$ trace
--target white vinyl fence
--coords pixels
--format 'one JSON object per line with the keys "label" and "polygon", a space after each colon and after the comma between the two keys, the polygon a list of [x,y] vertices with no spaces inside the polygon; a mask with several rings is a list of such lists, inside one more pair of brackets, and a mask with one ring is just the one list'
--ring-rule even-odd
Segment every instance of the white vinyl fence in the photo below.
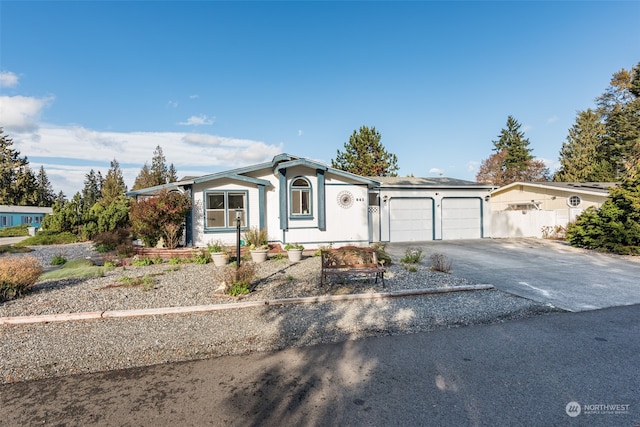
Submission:
{"label": "white vinyl fence", "polygon": [[530,237],[543,238],[545,232],[553,231],[557,226],[566,227],[570,220],[575,220],[575,218],[580,212],[573,209],[571,211],[567,210],[548,211],[536,210],[502,211],[495,211],[491,213],[491,235],[495,238],[524,237]]}

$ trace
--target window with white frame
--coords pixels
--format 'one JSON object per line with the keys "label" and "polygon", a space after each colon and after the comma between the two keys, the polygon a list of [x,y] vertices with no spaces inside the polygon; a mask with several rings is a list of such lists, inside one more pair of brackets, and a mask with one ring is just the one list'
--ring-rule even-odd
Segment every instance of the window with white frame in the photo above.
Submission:
{"label": "window with white frame", "polygon": [[13,217],[9,216],[0,216],[0,226],[4,227],[13,225]]}
{"label": "window with white frame", "polygon": [[21,219],[21,223],[24,224],[37,224],[42,222],[42,216],[22,216]]}
{"label": "window with white frame", "polygon": [[581,202],[581,198],[580,197],[576,195],[571,195],[567,200],[567,204],[571,207],[575,207],[573,208],[580,206]]}
{"label": "window with white frame", "polygon": [[311,186],[308,180],[304,178],[295,178],[291,185],[291,216],[294,217],[311,216]]}
{"label": "window with white frame", "polygon": [[219,229],[236,227],[236,214],[238,210],[241,215],[241,227],[246,226],[247,192],[221,191],[219,192],[207,192],[205,195],[206,204],[205,217],[205,227],[210,229],[215,228]]}

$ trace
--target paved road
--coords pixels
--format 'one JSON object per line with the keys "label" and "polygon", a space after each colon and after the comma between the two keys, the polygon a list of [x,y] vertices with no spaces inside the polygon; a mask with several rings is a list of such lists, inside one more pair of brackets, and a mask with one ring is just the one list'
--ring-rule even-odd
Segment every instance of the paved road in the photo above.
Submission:
{"label": "paved road", "polygon": [[396,258],[402,257],[408,247],[421,247],[427,256],[423,263],[430,264],[429,256],[434,253],[444,253],[452,262],[452,273],[480,284],[491,284],[501,290],[570,311],[580,311],[634,304],[640,304],[640,257],[631,258],[582,250],[570,247],[561,242],[536,239],[482,239],[402,243],[389,244],[386,249]]}
{"label": "paved road", "polygon": [[[216,359],[4,385],[0,386],[0,426],[60,425],[135,426],[284,426],[288,425],[419,426],[637,426],[640,421],[640,305],[584,312],[549,315],[501,324],[467,327],[419,334],[378,338]],[[578,402],[571,408],[582,412],[571,418],[566,409],[569,402]]]}
{"label": "paved road", "polygon": [[20,237],[4,237],[0,238],[0,246],[5,245],[11,245],[19,242],[28,238],[30,236],[22,236]]}

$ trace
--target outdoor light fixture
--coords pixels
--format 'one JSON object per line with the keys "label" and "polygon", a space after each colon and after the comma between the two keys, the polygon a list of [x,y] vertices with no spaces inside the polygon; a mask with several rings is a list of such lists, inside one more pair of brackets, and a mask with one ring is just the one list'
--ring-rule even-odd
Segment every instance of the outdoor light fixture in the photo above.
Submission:
{"label": "outdoor light fixture", "polygon": [[237,270],[240,266],[241,259],[240,238],[241,225],[243,212],[241,209],[236,209],[235,212],[236,226],[237,230],[236,235],[236,252],[237,256],[236,261],[236,274]]}

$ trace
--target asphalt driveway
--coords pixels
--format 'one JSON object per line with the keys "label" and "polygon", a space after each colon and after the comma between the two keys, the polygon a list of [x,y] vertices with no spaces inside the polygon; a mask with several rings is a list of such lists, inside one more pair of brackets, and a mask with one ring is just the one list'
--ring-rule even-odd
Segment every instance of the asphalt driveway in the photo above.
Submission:
{"label": "asphalt driveway", "polygon": [[473,240],[432,241],[388,244],[387,251],[396,259],[400,259],[409,247],[421,247],[426,255],[423,264],[430,265],[430,255],[434,253],[444,253],[452,262],[451,274],[468,279],[478,284],[490,284],[503,291],[570,311],[583,311],[625,305],[640,304],[640,257],[626,257],[600,253],[573,248],[562,242],[537,239],[479,239]]}

